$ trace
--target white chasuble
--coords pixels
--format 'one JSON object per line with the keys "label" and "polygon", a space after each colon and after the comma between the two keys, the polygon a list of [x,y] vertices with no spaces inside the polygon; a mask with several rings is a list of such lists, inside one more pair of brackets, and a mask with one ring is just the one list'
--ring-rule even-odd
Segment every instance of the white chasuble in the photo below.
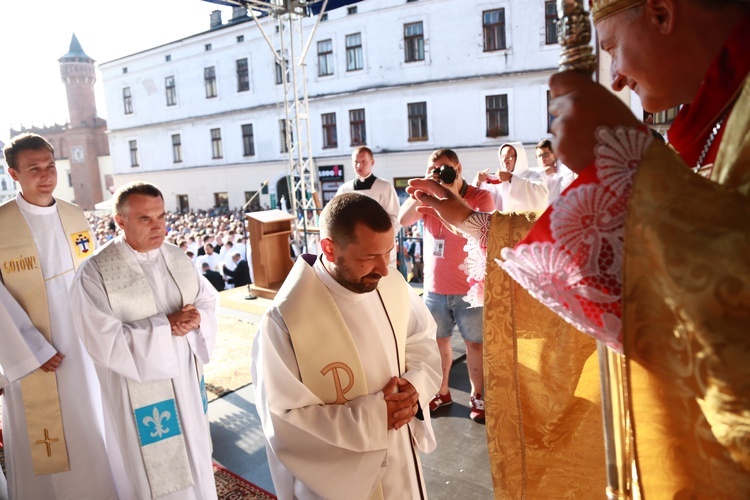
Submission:
{"label": "white chasuble", "polygon": [[[256,403],[265,434],[269,464],[278,497],[284,499],[296,497],[336,499],[369,498],[379,483],[385,498],[420,498],[421,474],[412,451],[410,432],[417,452],[431,452],[436,445],[427,410],[423,412],[424,420],[416,420],[398,430],[388,430],[386,408],[382,389],[392,376],[399,376],[399,357],[393,330],[378,293],[357,294],[346,289],[333,279],[318,258],[312,269],[337,308],[360,359],[367,393],[342,404],[327,404],[302,382],[295,351],[285,322],[278,307],[272,307],[263,318],[254,342],[251,369],[256,391]],[[427,409],[431,395],[437,390],[441,378],[440,359],[435,340],[435,323],[420,298],[402,281],[408,289],[408,304],[406,308],[406,335],[402,375],[419,391],[421,408]],[[300,307],[310,315],[324,314],[319,296],[297,297]]]}

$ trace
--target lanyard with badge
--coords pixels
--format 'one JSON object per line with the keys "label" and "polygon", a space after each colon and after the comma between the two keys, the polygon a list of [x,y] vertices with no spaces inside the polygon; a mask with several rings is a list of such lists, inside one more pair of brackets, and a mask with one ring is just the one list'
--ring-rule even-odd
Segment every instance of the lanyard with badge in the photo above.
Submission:
{"label": "lanyard with badge", "polygon": [[[444,226],[441,222],[436,239],[434,237],[433,256],[436,258],[444,258],[445,252],[445,247],[446,241],[443,235]],[[460,196],[464,198],[468,189],[468,183],[462,179],[463,183],[459,191]]]}

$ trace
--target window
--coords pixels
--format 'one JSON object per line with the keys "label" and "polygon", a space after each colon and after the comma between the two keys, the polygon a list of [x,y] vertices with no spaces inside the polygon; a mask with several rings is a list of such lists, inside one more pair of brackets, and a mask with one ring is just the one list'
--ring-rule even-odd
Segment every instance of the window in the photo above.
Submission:
{"label": "window", "polygon": [[250,87],[249,80],[249,69],[247,57],[236,61],[237,81],[237,92],[248,91]]}
{"label": "window", "polygon": [[72,188],[73,186],[73,184],[72,175],[70,171],[67,171],[68,186]]}
{"label": "window", "polygon": [[347,7],[347,14],[350,15],[356,14],[358,10],[357,7],[358,6]]}
{"label": "window", "polygon": [[[289,150],[287,142],[287,123],[285,119],[279,119],[280,143],[281,145],[280,150],[281,153],[287,153]],[[290,142],[293,142],[293,131],[290,135]]]}
{"label": "window", "polygon": [[327,40],[319,41],[317,45],[318,53],[318,62],[319,76],[326,76],[333,75],[334,71],[333,64],[333,57],[332,40],[328,38]]}
{"label": "window", "polygon": [[139,167],[137,140],[129,140],[129,147],[130,161],[131,167]]}
{"label": "window", "polygon": [[165,78],[166,103],[167,106],[172,106],[176,104],[176,89],[174,76],[170,76]]}
{"label": "window", "polygon": [[220,159],[223,157],[222,146],[221,131],[218,127],[210,130],[211,137],[212,155],[212,159]]}
{"label": "window", "polygon": [[171,60],[171,55],[167,54],[169,55],[165,55],[165,62],[170,62]]}
{"label": "window", "polygon": [[507,99],[507,95],[504,94],[500,95],[492,95],[486,97],[486,115],[487,129],[486,136],[493,138],[503,136],[507,136],[509,133]]}
{"label": "window", "polygon": [[504,10],[502,8],[483,12],[483,29],[484,51],[487,52],[506,49],[505,28],[505,21]]}
{"label": "window", "polygon": [[183,161],[182,157],[181,134],[174,134],[171,136],[172,140],[173,163],[179,163]]}
{"label": "window", "polygon": [[237,43],[241,43],[244,42],[244,35],[238,35],[236,38]]}
{"label": "window", "polygon": [[[280,86],[283,82],[284,74],[286,71],[286,80],[288,84],[290,76],[288,71],[285,70],[277,58],[275,61],[275,83]],[[284,58],[284,65],[287,69],[289,65],[289,60],[286,58]],[[277,53],[280,57],[281,52],[277,50]]]}
{"label": "window", "polygon": [[215,68],[214,66],[204,68],[204,78],[205,86],[206,98],[212,98],[217,96],[217,88]]}
{"label": "window", "polygon": [[409,141],[428,140],[427,122],[427,111],[426,102],[420,102],[416,103],[408,103],[408,110]]}
{"label": "window", "polygon": [[2,182],[2,188],[1,186],[2,191],[5,191],[9,189],[7,187],[7,183],[6,179],[2,179],[1,184]]}
{"label": "window", "polygon": [[124,114],[133,114],[133,107],[132,96],[130,87],[124,87],[123,90],[123,98]]}
{"label": "window", "polygon": [[405,62],[424,61],[424,45],[423,26],[422,22],[417,22],[404,25]]}
{"label": "window", "polygon": [[245,124],[241,126],[243,147],[243,156],[255,156],[254,145],[254,141],[253,124]]}
{"label": "window", "polygon": [[228,199],[228,192],[218,192],[214,194],[214,199],[215,201],[214,206],[217,208],[228,208],[229,204]]}
{"label": "window", "polygon": [[127,67],[123,67],[122,69],[122,73],[125,74],[129,73],[128,72],[128,68]]}
{"label": "window", "polygon": [[328,13],[326,12],[321,15],[320,20],[322,22],[328,21]]}
{"label": "window", "polygon": [[557,36],[557,25],[558,19],[556,1],[552,0],[553,1],[545,1],[545,43],[549,45],[558,43]]}
{"label": "window", "polygon": [[188,195],[177,195],[177,206],[179,210],[181,213],[185,213],[189,210],[189,206]]}
{"label": "window", "polygon": [[361,33],[354,33],[356,34],[347,35],[345,41],[346,45],[347,65],[347,71],[361,70],[363,67],[363,55],[362,48]]}
{"label": "window", "polygon": [[251,202],[246,208],[246,211],[252,212],[262,210],[261,206],[258,191],[245,191],[245,203]]}
{"label": "window", "polygon": [[323,148],[335,148],[338,146],[337,141],[336,114],[334,113],[326,113],[321,115],[322,120],[323,138]]}
{"label": "window", "polygon": [[210,44],[205,44],[205,51],[211,51],[212,49],[212,44],[208,43]]}
{"label": "window", "polygon": [[351,144],[353,146],[364,145],[367,143],[366,138],[365,115],[365,110],[362,109],[349,110]]}

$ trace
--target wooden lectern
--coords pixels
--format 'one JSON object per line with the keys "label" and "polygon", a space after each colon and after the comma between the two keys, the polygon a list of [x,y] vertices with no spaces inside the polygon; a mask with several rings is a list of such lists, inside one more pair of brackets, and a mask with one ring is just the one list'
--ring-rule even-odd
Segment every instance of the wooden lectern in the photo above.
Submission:
{"label": "wooden lectern", "polygon": [[290,255],[290,237],[292,233],[292,222],[296,217],[280,210],[268,210],[249,213],[247,215],[252,262],[254,278],[254,283],[249,287],[253,294],[264,298],[273,299],[292,268],[294,263]]}

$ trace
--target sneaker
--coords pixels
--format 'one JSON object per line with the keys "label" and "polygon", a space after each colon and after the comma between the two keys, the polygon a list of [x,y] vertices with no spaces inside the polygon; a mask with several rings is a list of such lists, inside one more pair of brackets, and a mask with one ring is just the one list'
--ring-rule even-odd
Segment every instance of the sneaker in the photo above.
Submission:
{"label": "sneaker", "polygon": [[485,416],[484,401],[480,393],[475,396],[470,397],[470,418],[474,421],[480,423],[485,423]]}
{"label": "sneaker", "polygon": [[450,392],[448,394],[442,395],[438,393],[430,400],[429,407],[430,411],[433,412],[439,408],[453,404],[452,398]]}

